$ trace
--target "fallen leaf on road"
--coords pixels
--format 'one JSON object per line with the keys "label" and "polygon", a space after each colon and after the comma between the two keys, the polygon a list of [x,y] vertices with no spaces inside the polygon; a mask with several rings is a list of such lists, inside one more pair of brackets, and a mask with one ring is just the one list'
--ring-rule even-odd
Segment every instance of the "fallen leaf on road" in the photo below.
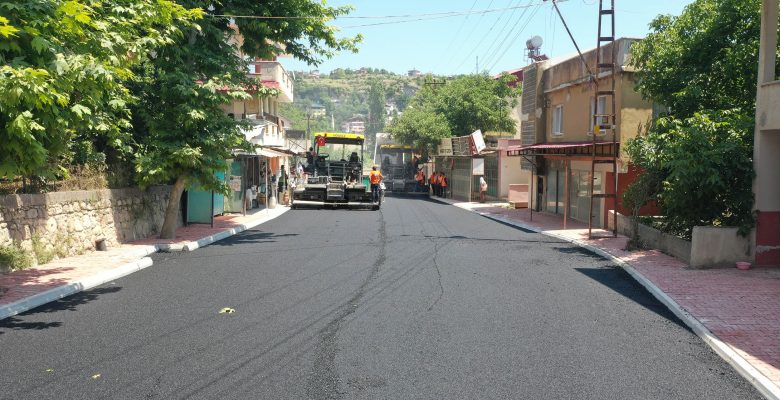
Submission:
{"label": "fallen leaf on road", "polygon": [[101,374],[95,374],[94,376],[93,374],[91,378],[93,379],[97,379],[101,377]]}
{"label": "fallen leaf on road", "polygon": [[235,310],[231,308],[225,307],[218,312],[221,314],[231,314],[235,312]]}
{"label": "fallen leaf on road", "polygon": [[46,369],[45,372],[50,372],[48,373],[54,372],[54,370],[50,368],[48,369]]}

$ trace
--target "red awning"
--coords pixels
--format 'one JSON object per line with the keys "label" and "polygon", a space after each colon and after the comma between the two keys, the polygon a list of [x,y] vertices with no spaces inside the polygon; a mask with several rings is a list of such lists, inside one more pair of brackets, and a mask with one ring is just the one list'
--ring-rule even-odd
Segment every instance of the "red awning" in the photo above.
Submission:
{"label": "red awning", "polygon": [[[594,146],[592,141],[583,141],[580,142],[539,143],[530,145],[511,146],[507,147],[506,151],[508,156],[535,155],[571,155],[575,154],[580,155],[585,155],[582,149]],[[596,147],[619,145],[619,142],[596,142]]]}

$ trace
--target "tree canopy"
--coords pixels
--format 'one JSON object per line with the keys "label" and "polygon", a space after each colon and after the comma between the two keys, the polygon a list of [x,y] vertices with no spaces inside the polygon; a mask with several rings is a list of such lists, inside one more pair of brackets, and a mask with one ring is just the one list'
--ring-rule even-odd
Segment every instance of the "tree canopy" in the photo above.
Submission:
{"label": "tree canopy", "polygon": [[[161,234],[165,238],[174,237],[180,195],[185,187],[195,183],[206,189],[227,193],[228,186],[213,175],[224,168],[224,160],[231,157],[232,151],[250,146],[242,132],[242,123],[231,118],[222,110],[221,105],[252,96],[263,97],[277,95],[275,89],[264,88],[259,80],[253,81],[247,77],[247,62],[255,58],[274,59],[277,55],[288,54],[314,65],[340,50],[355,51],[361,36],[339,39],[336,32],[327,22],[350,11],[352,7],[329,7],[313,0],[283,0],[271,2],[260,2],[253,0],[228,0],[217,3],[192,0],[183,2],[184,6],[209,8],[209,12],[178,40],[160,49],[137,69],[141,79],[132,87],[141,101],[135,110],[134,131],[139,143],[136,170],[141,184],[174,183]],[[298,18],[270,19],[231,17],[235,16],[287,16]]]}
{"label": "tree canopy", "polygon": [[737,109],[746,115],[754,113],[755,104],[760,26],[761,0],[696,0],[685,8],[680,16],[660,15],[650,23],[651,32],[646,38],[632,45],[632,64],[638,68],[636,75],[640,93],[669,108],[675,117],[687,118],[702,110]]}
{"label": "tree canopy", "polygon": [[637,90],[643,95],[668,109],[650,127],[647,133],[627,145],[633,161],[650,170],[655,180],[644,179],[634,184],[660,189],[651,198],[657,198],[664,216],[666,230],[689,238],[694,225],[729,225],[741,227],[744,234],[753,224],[752,209],[752,150],[760,24],[760,0],[694,0],[678,17],[659,15],[650,25],[652,32],[643,40],[632,46],[632,63],[637,69]]}
{"label": "tree canopy", "polygon": [[61,165],[68,162],[72,146],[83,141],[93,142],[96,137],[119,151],[129,151],[129,105],[134,100],[124,84],[134,77],[131,68],[143,59],[149,51],[174,41],[184,27],[188,26],[201,14],[199,10],[188,10],[170,0],[135,0],[120,3],[101,0],[74,1],[52,0],[37,0],[25,2],[0,2],[0,102],[0,177],[23,175],[53,176],[62,172]]}
{"label": "tree canopy", "polygon": [[516,105],[522,89],[510,87],[507,83],[517,78],[508,74],[496,80],[484,75],[466,75],[454,79],[443,85],[427,85],[415,94],[403,114],[393,121],[389,129],[393,136],[404,143],[411,144],[426,153],[439,143],[441,138],[467,135],[478,129],[515,132],[515,122],[510,117],[510,109]]}

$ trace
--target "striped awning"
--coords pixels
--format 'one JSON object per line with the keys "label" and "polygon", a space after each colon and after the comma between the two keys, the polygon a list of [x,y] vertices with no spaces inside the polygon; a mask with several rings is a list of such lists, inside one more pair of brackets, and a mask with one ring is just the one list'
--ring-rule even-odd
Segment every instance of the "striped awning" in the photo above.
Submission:
{"label": "striped awning", "polygon": [[[593,141],[584,141],[582,142],[539,143],[528,145],[517,145],[507,147],[506,152],[507,156],[525,156],[548,155],[582,155],[584,156],[592,154]],[[603,142],[599,141],[595,142],[597,156],[614,154],[613,146],[619,146],[619,142],[611,142],[613,141]]]}

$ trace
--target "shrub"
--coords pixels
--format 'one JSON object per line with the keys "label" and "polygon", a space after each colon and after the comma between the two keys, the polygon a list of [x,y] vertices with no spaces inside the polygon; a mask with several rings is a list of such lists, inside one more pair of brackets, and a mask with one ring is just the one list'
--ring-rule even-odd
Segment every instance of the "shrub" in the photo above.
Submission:
{"label": "shrub", "polygon": [[34,261],[32,256],[24,250],[18,242],[15,242],[10,245],[0,245],[0,270],[9,270],[11,271],[25,269],[32,266]]}
{"label": "shrub", "polygon": [[38,234],[32,235],[32,249],[37,261],[39,265],[45,264],[49,262],[54,259],[55,255],[55,250],[46,249],[45,245]]}

